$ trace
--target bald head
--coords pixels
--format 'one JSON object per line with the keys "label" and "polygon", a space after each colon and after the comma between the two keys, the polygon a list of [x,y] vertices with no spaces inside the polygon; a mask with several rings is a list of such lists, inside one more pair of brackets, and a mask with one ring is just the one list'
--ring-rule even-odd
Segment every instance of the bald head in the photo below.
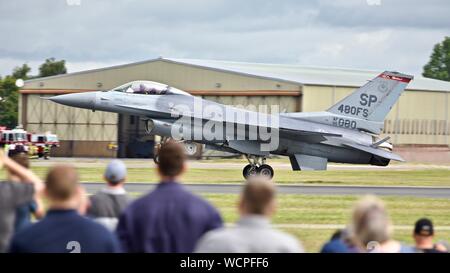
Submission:
{"label": "bald head", "polygon": [[47,175],[45,183],[46,185],[46,191],[49,197],[54,200],[61,201],[66,201],[75,196],[77,192],[78,184],[79,177],[77,172],[74,167],[67,165],[58,165],[51,168]]}
{"label": "bald head", "polygon": [[241,210],[248,214],[255,214],[264,215],[269,214],[273,211],[274,207],[275,199],[275,188],[273,182],[265,178],[260,176],[256,176],[249,179],[246,183],[243,190],[241,197]]}

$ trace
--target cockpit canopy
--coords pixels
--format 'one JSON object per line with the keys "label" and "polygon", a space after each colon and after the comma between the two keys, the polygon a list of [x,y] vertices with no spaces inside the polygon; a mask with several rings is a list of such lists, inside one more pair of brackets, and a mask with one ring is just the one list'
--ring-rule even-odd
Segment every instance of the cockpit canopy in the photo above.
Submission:
{"label": "cockpit canopy", "polygon": [[163,84],[155,82],[149,81],[133,81],[120,86],[113,89],[113,91],[135,94],[159,95],[174,94],[186,95],[190,96],[190,94],[186,92],[170,86]]}

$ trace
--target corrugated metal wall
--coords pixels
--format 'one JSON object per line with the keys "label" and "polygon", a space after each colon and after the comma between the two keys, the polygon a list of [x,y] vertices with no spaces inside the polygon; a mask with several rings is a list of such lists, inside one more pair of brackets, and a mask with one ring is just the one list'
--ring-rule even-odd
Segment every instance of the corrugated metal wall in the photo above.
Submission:
{"label": "corrugated metal wall", "polygon": [[209,100],[218,102],[227,105],[232,105],[249,110],[258,111],[266,113],[279,112],[294,112],[299,111],[300,99],[299,97],[285,96],[203,96],[203,98]]}

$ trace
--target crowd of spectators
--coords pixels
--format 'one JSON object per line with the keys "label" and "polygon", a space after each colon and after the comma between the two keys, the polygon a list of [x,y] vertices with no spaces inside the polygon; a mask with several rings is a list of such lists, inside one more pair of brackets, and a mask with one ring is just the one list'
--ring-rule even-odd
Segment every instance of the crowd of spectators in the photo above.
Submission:
{"label": "crowd of spectators", "polygon": [[[25,253],[46,253],[89,252],[114,253],[122,252],[135,253],[188,253],[192,252],[209,253],[300,253],[304,251],[301,242],[295,237],[277,229],[270,222],[276,213],[277,203],[276,190],[273,181],[255,175],[243,184],[238,205],[239,220],[231,226],[224,226],[220,212],[207,201],[187,190],[180,181],[187,169],[184,148],[177,142],[167,142],[160,148],[157,172],[160,181],[152,191],[133,201],[126,191],[127,169],[122,161],[114,160],[109,163],[104,173],[105,187],[89,197],[80,182],[77,170],[72,165],[57,165],[49,169],[44,182],[30,170],[28,157],[21,153],[10,157],[0,154],[0,164],[7,170],[7,180],[0,183],[0,252]],[[393,225],[383,201],[374,196],[366,196],[356,203],[349,223],[345,229],[336,231],[321,249],[321,253],[433,253],[448,252],[448,246],[443,242],[434,242],[435,229],[431,220],[426,218],[419,219],[411,230],[415,245],[407,245],[392,238]]]}

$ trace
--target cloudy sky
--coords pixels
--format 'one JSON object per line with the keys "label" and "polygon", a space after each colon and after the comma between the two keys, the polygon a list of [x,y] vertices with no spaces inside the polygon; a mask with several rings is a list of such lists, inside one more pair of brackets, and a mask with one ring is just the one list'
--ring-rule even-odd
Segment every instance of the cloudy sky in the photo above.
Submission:
{"label": "cloudy sky", "polygon": [[150,0],[146,1],[128,0],[115,1],[109,0],[16,0],[0,2],[2,36],[0,46],[0,75],[9,74],[14,67],[27,62],[33,69],[31,74],[37,74],[37,66],[49,57],[66,60],[69,72],[145,60],[160,57],[210,59],[254,62],[299,64],[303,65],[345,67],[368,69],[392,69],[409,73],[420,74],[431,53],[433,45],[450,35],[450,2],[446,0],[328,0],[307,1],[293,0]]}

